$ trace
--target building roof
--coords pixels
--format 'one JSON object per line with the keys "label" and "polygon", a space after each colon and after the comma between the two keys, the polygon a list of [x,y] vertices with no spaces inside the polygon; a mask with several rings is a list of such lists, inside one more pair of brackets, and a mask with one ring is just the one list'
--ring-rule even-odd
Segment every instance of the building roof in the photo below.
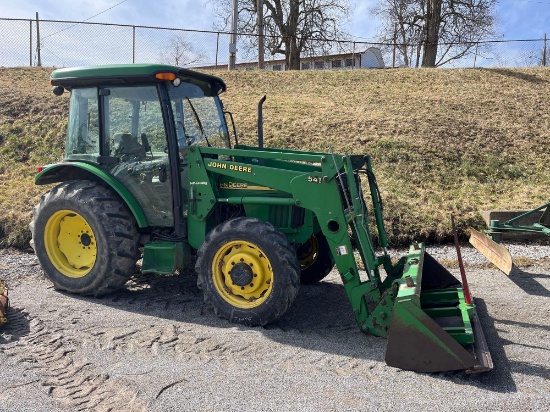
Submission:
{"label": "building roof", "polygon": [[[362,51],[358,51],[354,53],[345,53],[326,55],[301,57],[301,62],[326,61],[357,57],[366,53],[372,53],[380,64],[380,67],[384,67],[384,63],[381,57],[380,49],[375,47],[370,47]],[[273,59],[269,60],[266,60],[265,63],[271,66],[286,63],[286,59]],[[225,62],[224,64],[200,66],[193,67],[196,69],[215,69],[221,67],[228,66]],[[253,61],[235,63],[237,67],[257,65],[258,64],[257,60]]]}

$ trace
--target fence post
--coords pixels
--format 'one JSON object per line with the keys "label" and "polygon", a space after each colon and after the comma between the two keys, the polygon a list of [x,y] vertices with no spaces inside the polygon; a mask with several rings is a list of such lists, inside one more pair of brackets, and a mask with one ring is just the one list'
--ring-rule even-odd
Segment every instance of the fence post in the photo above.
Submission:
{"label": "fence post", "polygon": [[38,58],[37,66],[40,67],[42,66],[41,61],[40,37],[39,26],[39,16],[38,12],[36,12],[36,16],[37,34],[37,60]]}
{"label": "fence post", "polygon": [[29,19],[30,27],[30,35],[29,52],[30,50],[29,59],[29,64],[31,68],[33,66],[32,61],[32,33],[32,19]]}
{"label": "fence post", "polygon": [[219,44],[219,40],[220,34],[218,31],[217,35],[216,46],[215,64],[216,70],[218,67],[218,60]]}
{"label": "fence post", "polygon": [[544,36],[543,51],[542,65],[545,66],[546,66],[547,58],[547,37],[545,32]]}
{"label": "fence post", "polygon": [[132,46],[132,53],[133,51],[132,59],[132,63],[135,63],[135,51],[136,41],[135,37],[136,27],[134,26],[132,26],[133,31]]}

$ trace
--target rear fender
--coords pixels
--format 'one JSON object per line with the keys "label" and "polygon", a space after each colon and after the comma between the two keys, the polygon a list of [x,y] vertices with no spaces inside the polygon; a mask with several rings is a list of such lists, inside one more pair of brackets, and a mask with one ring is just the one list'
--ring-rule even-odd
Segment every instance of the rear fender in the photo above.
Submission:
{"label": "rear fender", "polygon": [[149,226],[146,216],[138,202],[131,192],[126,189],[125,186],[111,175],[105,172],[96,166],[81,162],[73,162],[69,163],[55,164],[45,166],[43,170],[35,176],[35,184],[39,185],[43,185],[71,180],[89,180],[101,183],[114,190],[123,200],[127,205],[134,216],[137,222],[139,228],[144,228]]}

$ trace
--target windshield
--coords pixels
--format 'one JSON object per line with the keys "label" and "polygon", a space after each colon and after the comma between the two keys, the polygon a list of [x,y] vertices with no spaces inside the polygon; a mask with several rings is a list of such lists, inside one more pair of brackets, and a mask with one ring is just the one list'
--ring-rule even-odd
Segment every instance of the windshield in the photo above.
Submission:
{"label": "windshield", "polygon": [[183,82],[178,86],[170,85],[169,91],[177,134],[179,149],[184,149],[188,146],[193,145],[219,147],[230,148],[230,141],[226,123],[224,118],[220,100],[217,96],[206,96],[200,87],[191,83]]}

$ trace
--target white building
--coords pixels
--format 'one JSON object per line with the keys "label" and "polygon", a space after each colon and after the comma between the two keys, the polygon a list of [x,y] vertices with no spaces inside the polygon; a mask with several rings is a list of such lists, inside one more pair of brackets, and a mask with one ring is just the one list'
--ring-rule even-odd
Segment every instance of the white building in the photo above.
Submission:
{"label": "white building", "polygon": [[[370,47],[362,52],[309,57],[302,57],[300,60],[300,70],[344,70],[361,69],[384,68],[385,66],[380,49],[375,47]],[[283,71],[287,69],[286,64],[284,59],[278,59],[265,61],[265,70],[276,71]],[[250,62],[236,63],[236,70],[256,70],[258,67],[258,61]],[[196,69],[220,69],[226,65],[207,66],[193,67]]]}

